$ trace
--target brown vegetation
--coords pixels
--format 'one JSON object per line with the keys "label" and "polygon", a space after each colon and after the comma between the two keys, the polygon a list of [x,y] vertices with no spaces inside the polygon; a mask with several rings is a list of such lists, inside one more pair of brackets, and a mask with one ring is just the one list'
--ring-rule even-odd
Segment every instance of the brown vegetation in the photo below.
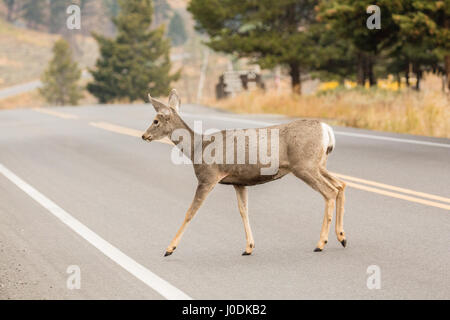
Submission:
{"label": "brown vegetation", "polygon": [[447,94],[442,92],[439,87],[440,81],[438,77],[428,74],[423,84],[423,90],[419,92],[409,89],[402,90],[398,92],[376,89],[356,89],[348,90],[342,89],[314,95],[304,96],[293,95],[289,93],[277,93],[276,91],[244,93],[233,98],[217,101],[208,101],[210,105],[241,113],[264,113],[281,114],[296,117],[306,117],[326,119],[331,123],[338,125],[375,130],[439,137],[445,137],[450,138],[450,100]]}

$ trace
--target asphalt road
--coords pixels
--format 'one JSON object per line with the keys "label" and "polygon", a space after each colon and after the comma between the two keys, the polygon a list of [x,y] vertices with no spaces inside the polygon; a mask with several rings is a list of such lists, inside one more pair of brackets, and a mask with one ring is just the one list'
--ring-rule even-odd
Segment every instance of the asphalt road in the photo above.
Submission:
{"label": "asphalt road", "polygon": [[8,87],[1,89],[0,90],[0,99],[2,99],[17,95],[26,92],[34,90],[41,87],[42,85],[41,81],[37,80],[33,81]]}
{"label": "asphalt road", "polygon": [[[31,91],[32,91],[41,87],[42,87],[42,84],[40,80],[36,80],[28,82],[19,84],[7,87],[1,88],[0,89],[0,99],[2,99],[14,96]],[[85,70],[83,70],[82,73],[81,77],[84,78],[89,78],[92,76]]]}
{"label": "asphalt road", "polygon": [[[193,220],[174,255],[164,258],[163,253],[180,225],[194,194],[196,178],[190,165],[174,165],[170,159],[171,146],[160,143],[145,144],[139,136],[152,121],[155,112],[149,105],[51,108],[43,110],[9,110],[0,112],[0,299],[152,299],[175,298],[212,299],[450,299],[450,140],[391,134],[344,128],[335,128],[337,144],[327,163],[329,170],[346,176],[349,183],[344,224],[349,246],[344,249],[336,240],[333,221],[328,244],[322,253],[313,252],[321,228],[324,206],[322,197],[292,175],[271,183],[249,188],[250,220],[257,246],[252,256],[241,256],[245,243],[244,230],[238,210],[233,186],[217,185]],[[287,120],[277,117],[239,116],[193,106],[181,106],[189,125],[196,119],[202,119],[204,128],[256,127]],[[69,290],[67,267],[77,265],[81,273],[81,289]],[[367,268],[379,266],[381,289],[369,289]]]}

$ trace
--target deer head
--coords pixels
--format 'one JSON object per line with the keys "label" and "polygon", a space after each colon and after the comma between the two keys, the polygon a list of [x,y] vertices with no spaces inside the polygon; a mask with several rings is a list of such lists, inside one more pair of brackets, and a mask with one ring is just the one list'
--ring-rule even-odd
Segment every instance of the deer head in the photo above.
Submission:
{"label": "deer head", "polygon": [[165,104],[158,100],[153,98],[148,94],[149,101],[153,106],[157,113],[150,127],[146,130],[142,136],[143,140],[150,142],[154,140],[161,140],[165,138],[170,137],[171,133],[176,129],[176,124],[180,118],[178,113],[179,111],[179,107],[181,102],[176,90],[173,88],[169,96],[168,105]]}

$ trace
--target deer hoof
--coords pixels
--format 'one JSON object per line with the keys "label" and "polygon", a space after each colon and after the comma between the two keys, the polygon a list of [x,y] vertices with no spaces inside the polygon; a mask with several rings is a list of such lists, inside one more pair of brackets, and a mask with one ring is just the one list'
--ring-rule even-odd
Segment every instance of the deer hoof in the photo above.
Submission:
{"label": "deer hoof", "polygon": [[320,252],[323,250],[317,247],[314,249],[314,252]]}
{"label": "deer hoof", "polygon": [[341,241],[342,246],[345,248],[347,244],[347,240],[345,239]]}
{"label": "deer hoof", "polygon": [[169,256],[174,252],[172,252],[166,251],[164,255],[164,257]]}
{"label": "deer hoof", "polygon": [[247,252],[245,250],[242,254],[242,256],[252,255],[251,254],[251,252]]}

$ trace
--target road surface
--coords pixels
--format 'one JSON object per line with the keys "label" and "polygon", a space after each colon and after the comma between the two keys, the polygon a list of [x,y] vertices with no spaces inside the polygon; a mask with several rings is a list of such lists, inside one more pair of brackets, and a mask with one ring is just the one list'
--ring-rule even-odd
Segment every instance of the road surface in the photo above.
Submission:
{"label": "road surface", "polygon": [[36,89],[41,87],[42,85],[41,81],[37,80],[36,80],[34,81],[33,81],[8,87],[0,89],[0,99],[8,98],[9,97],[14,96],[27,92],[32,91]]}
{"label": "road surface", "polygon": [[[324,204],[320,195],[291,175],[271,183],[249,188],[250,220],[257,246],[252,256],[241,256],[245,244],[244,229],[238,212],[234,189],[230,186],[217,185],[195,217],[174,254],[164,259],[164,251],[181,224],[194,193],[196,178],[190,165],[174,165],[170,159],[171,146],[157,142],[145,143],[139,137],[154,118],[152,106],[94,106],[0,111],[0,299],[188,299],[365,299],[450,299],[450,140],[436,139],[335,127],[337,143],[328,161],[328,168],[349,182],[344,223],[349,245],[344,249],[336,240],[333,221],[328,244],[323,252],[313,253],[322,223]],[[185,119],[191,126],[195,119],[203,120],[203,128],[258,127],[287,120],[269,116],[240,116],[195,106],[181,106]],[[74,274],[66,273],[70,265],[80,269],[80,289],[68,289],[67,283]],[[381,289],[369,289],[366,284],[379,275]],[[374,267],[381,273],[371,274]]]}

